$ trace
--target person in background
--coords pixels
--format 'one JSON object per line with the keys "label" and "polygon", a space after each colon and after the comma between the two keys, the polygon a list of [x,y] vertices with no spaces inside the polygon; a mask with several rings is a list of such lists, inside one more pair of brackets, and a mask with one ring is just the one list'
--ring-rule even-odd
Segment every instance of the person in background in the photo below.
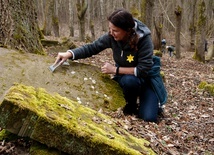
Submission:
{"label": "person in background", "polygon": [[166,51],[166,39],[162,39],[161,42],[161,51],[164,55]]}
{"label": "person in background", "polygon": [[[153,45],[152,40],[150,35],[151,33],[147,26],[138,20],[133,18],[132,14],[127,11],[123,9],[118,9],[111,14],[107,19],[108,19],[109,32],[103,35],[99,38],[93,42],[82,46],[78,48],[67,50],[66,52],[62,52],[58,53],[55,63],[59,62],[62,63],[68,59],[73,59],[73,60],[86,58],[95,55],[108,48],[111,48],[113,53],[113,58],[116,64],[112,64],[108,62],[104,63],[101,67],[101,72],[107,74],[114,74],[113,80],[118,82],[123,91],[124,97],[127,103],[123,109],[124,114],[129,115],[134,114],[146,121],[153,122],[157,122],[158,113],[161,109],[160,105],[163,105],[166,101],[166,91],[162,79],[156,80],[158,84],[155,83],[153,87],[149,73],[154,67],[154,59],[156,60],[158,66],[160,62],[158,58],[155,59],[153,55]],[[159,70],[157,71],[154,70],[151,74],[153,78],[160,75]],[[137,99],[138,95],[140,101],[138,108]]]}
{"label": "person in background", "polygon": [[174,56],[173,55],[174,50],[175,52],[175,48],[172,44],[171,46],[166,46],[166,48],[168,51],[170,57]]}

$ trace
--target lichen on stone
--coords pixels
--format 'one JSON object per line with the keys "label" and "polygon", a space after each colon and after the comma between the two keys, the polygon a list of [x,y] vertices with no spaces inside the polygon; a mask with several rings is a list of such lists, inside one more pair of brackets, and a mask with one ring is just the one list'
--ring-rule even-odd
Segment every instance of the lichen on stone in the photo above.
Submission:
{"label": "lichen on stone", "polygon": [[[117,126],[114,120],[110,117],[80,104],[65,97],[63,97],[56,93],[52,94],[48,93],[44,88],[35,88],[31,86],[26,86],[22,84],[17,84],[10,88],[3,101],[0,105],[0,125],[13,132],[16,134],[21,134],[22,136],[26,136],[41,143],[45,144],[49,147],[54,147],[68,153],[79,154],[86,154],[86,152],[97,154],[141,154],[141,152],[146,152],[149,154],[154,154],[151,148],[146,148],[149,144],[149,142],[143,139],[139,139],[131,135],[126,131]],[[18,121],[19,125],[14,126]],[[118,130],[122,134],[118,134]],[[110,121],[112,123],[105,123]]]}

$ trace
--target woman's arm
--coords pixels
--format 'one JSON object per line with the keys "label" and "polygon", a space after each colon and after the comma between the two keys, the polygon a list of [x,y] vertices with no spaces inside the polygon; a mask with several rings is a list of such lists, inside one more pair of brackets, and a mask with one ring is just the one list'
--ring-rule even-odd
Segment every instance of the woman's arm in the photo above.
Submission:
{"label": "woman's arm", "polygon": [[115,66],[111,64],[106,62],[101,68],[102,73],[111,74],[132,74],[130,75],[134,74],[134,71],[135,67],[115,67]]}

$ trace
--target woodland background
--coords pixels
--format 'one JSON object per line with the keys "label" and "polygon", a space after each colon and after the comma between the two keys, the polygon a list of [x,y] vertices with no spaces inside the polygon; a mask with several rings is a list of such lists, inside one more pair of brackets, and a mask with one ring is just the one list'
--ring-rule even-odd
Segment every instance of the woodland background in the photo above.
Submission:
{"label": "woodland background", "polygon": [[[59,49],[49,48],[42,46],[41,39],[62,41],[69,39],[75,42],[78,46],[92,41],[108,31],[108,27],[107,16],[114,10],[118,8],[125,8],[131,12],[134,16],[142,21],[151,29],[154,46],[156,50],[160,50],[160,42],[164,37],[167,41],[167,45],[176,45],[176,55],[170,58],[166,53],[161,57],[162,69],[165,75],[165,83],[168,93],[168,100],[164,110],[164,115],[158,124],[145,122],[133,116],[124,116],[118,111],[108,114],[127,126],[121,126],[137,137],[141,137],[146,139],[151,142],[151,147],[159,154],[170,154],[174,155],[185,154],[203,154],[210,155],[214,153],[214,112],[213,114],[214,106],[213,89],[209,92],[203,89],[199,89],[199,84],[204,81],[210,86],[214,84],[214,63],[212,59],[213,55],[214,27],[214,0],[18,0],[0,0],[0,47],[17,49],[25,52],[45,54],[53,50],[56,52],[53,55],[64,48],[59,46]],[[28,153],[30,148],[26,146],[26,142],[21,140],[6,143],[5,146],[0,146],[0,152],[11,152],[7,154],[17,153],[18,146],[22,146],[21,150]],[[112,52],[110,50],[91,58],[79,61],[101,66],[105,60],[114,63],[111,56]],[[205,40],[208,40],[208,52],[205,52]],[[209,55],[210,61],[205,59]],[[194,58],[200,61],[195,61]]]}
{"label": "woodland background", "polygon": [[156,49],[160,49],[160,45],[161,39],[165,38],[167,40],[167,44],[176,46],[178,53],[176,57],[180,58],[180,48],[190,51],[194,51],[195,50],[202,53],[202,61],[204,61],[204,44],[206,39],[208,41],[208,45],[212,45],[214,34],[214,0],[107,0],[109,1],[101,0],[37,0],[37,7],[39,24],[45,35],[49,35],[57,37],[61,36],[71,37],[75,37],[82,41],[92,41],[99,37],[102,34],[108,31],[107,16],[114,10],[120,8],[124,8],[130,11],[134,17],[142,21],[151,29],[153,41]]}

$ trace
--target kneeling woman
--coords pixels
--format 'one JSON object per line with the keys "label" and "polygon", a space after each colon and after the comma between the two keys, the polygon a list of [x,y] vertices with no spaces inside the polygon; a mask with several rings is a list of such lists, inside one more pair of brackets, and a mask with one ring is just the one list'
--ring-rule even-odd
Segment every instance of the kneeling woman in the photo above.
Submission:
{"label": "kneeling woman", "polygon": [[[61,60],[60,64],[69,59],[80,59],[90,57],[99,53],[105,49],[111,48],[113,52],[113,57],[116,65],[111,64],[107,62],[101,67],[101,72],[108,74],[115,74],[113,79],[118,82],[123,90],[124,96],[127,103],[124,109],[124,114],[138,114],[138,116],[146,121],[156,122],[157,120],[160,104],[164,104],[166,101],[166,93],[165,88],[159,75],[159,71],[151,68],[155,68],[153,60],[153,45],[150,34],[150,30],[141,22],[133,18],[131,14],[125,10],[121,9],[115,11],[108,17],[109,25],[109,32],[105,34],[92,43],[83,46],[75,49],[69,50],[63,53],[58,53],[55,63]],[[140,101],[138,108],[137,101],[137,97],[139,97]],[[154,78],[154,74],[158,76],[158,80]]]}

